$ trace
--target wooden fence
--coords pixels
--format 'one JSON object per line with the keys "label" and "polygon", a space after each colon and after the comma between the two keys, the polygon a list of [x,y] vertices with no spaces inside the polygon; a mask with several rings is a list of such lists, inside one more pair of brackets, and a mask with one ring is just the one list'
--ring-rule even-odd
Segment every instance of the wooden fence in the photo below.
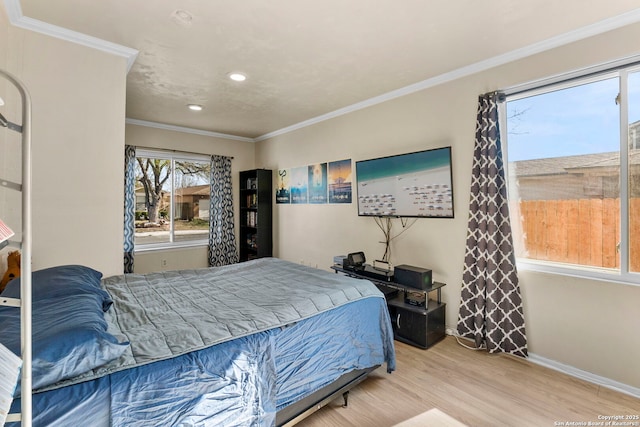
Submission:
{"label": "wooden fence", "polygon": [[[523,235],[522,241],[515,243],[517,255],[527,258],[608,268],[620,268],[619,242],[620,238],[620,199],[579,199],[577,200],[538,200],[515,202],[511,205],[512,222],[514,228],[521,227],[521,233],[513,233]],[[632,198],[630,202],[630,271],[640,271],[640,198]],[[516,220],[518,213],[521,218],[520,224]]]}

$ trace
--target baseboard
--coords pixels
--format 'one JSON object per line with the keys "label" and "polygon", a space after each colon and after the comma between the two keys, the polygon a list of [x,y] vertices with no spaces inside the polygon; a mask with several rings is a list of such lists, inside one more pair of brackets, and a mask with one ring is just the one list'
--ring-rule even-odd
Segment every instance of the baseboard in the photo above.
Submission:
{"label": "baseboard", "polygon": [[527,360],[531,361],[531,362],[563,373],[592,383],[604,387],[633,396],[633,397],[640,398],[640,388],[634,387],[614,380],[591,373],[547,358],[537,355],[533,353],[529,353]]}
{"label": "baseboard", "polygon": [[[586,381],[603,387],[629,395],[640,399],[640,388],[634,387],[614,380],[591,373],[560,362],[555,361],[533,353],[529,353],[527,359],[531,362],[557,371]],[[447,335],[458,336],[457,331],[453,328],[448,327],[446,330]]]}

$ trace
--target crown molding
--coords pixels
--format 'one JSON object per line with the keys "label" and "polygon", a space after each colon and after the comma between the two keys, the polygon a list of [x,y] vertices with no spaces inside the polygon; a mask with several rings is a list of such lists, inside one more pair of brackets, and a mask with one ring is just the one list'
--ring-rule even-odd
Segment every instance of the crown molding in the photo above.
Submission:
{"label": "crown molding", "polygon": [[127,72],[130,70],[138,55],[138,50],[73,31],[41,21],[27,17],[22,14],[21,6],[19,0],[4,0],[5,6],[10,23],[15,26],[81,45],[119,56],[124,57],[127,62]]}
{"label": "crown molding", "polygon": [[22,17],[22,12],[20,2],[19,0],[4,0],[6,12],[11,23],[13,23],[18,20]]}
{"label": "crown molding", "polygon": [[252,138],[244,137],[233,135],[185,127],[172,125],[161,123],[148,121],[129,118],[126,118],[125,123],[135,125],[159,129],[205,136],[245,142],[255,142],[256,140]]}
{"label": "crown molding", "polygon": [[[429,88],[521,59],[635,23],[640,22],[640,7],[633,10],[539,42],[457,69],[351,105],[254,138],[249,138],[164,124],[127,119],[127,123],[164,129],[249,142],[256,142],[265,140],[363,109],[391,100],[418,92]],[[103,40],[23,16],[19,0],[4,0],[5,6],[10,22],[16,26],[121,56],[126,58],[129,72],[138,54],[137,50]]]}
{"label": "crown molding", "polygon": [[640,22],[640,7],[633,10],[557,36],[464,67],[404,87],[366,100],[272,132],[256,137],[255,141],[262,141],[356,111],[433,87],[448,82],[484,71],[502,65],[578,41],[632,24]]}

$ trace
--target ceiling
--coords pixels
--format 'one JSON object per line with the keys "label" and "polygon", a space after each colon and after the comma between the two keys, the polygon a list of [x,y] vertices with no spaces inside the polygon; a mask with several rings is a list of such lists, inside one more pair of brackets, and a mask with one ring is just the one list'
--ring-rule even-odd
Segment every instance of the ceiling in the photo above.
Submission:
{"label": "ceiling", "polygon": [[[636,0],[488,0],[429,1],[425,0],[139,0],[5,0],[5,5],[21,8],[22,20],[49,24],[133,49],[130,58],[134,61],[127,78],[127,119],[177,126],[257,140],[335,115],[426,87],[441,80],[474,72],[553,47],[640,20],[640,2]],[[248,79],[241,83],[230,80],[228,74],[235,71],[245,73]],[[185,107],[191,103],[201,104],[205,109],[193,113]]]}

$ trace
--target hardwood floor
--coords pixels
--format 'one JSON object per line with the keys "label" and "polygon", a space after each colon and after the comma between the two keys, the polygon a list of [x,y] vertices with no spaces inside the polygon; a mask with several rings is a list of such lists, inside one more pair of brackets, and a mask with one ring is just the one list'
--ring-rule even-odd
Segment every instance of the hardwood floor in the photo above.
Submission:
{"label": "hardwood floor", "polygon": [[626,415],[640,415],[640,399],[586,382],[518,358],[505,355],[491,355],[485,352],[468,350],[459,345],[453,337],[448,337],[430,349],[422,350],[396,341],[397,370],[389,375],[383,366],[350,392],[348,407],[343,409],[341,397],[298,424],[299,427],[341,426],[386,427],[399,423],[434,408],[471,427],[482,426],[556,426],[562,423],[595,423],[602,421],[597,416]]}

